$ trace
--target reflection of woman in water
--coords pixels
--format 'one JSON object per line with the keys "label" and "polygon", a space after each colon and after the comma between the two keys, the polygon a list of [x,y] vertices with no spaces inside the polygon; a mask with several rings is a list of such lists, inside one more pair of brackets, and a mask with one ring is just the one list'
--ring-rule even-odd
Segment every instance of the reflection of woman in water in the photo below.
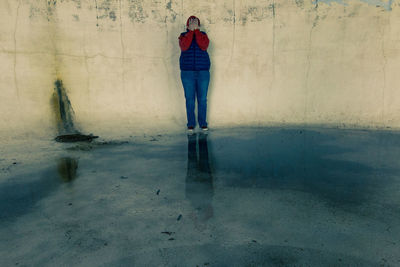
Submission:
{"label": "reflection of woman in water", "polygon": [[203,134],[199,134],[198,138],[199,152],[199,159],[197,159],[197,135],[188,135],[188,159],[186,183],[186,197],[191,203],[195,210],[192,215],[196,223],[204,223],[213,216],[212,198],[213,196],[213,180],[209,164],[207,139],[207,135]]}

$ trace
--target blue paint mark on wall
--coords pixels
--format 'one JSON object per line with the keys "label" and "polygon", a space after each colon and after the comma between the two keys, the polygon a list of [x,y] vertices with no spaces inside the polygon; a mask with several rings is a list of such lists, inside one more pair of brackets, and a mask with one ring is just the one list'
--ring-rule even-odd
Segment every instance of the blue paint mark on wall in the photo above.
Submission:
{"label": "blue paint mark on wall", "polygon": [[312,3],[314,4],[321,3],[325,3],[330,5],[333,1],[334,2],[344,5],[348,5],[342,0],[317,0]]}
{"label": "blue paint mark on wall", "polygon": [[380,6],[384,8],[389,11],[393,10],[392,9],[392,4],[393,0],[362,0],[360,1],[365,2],[372,5],[379,6]]}
{"label": "blue paint mark on wall", "polygon": [[[376,6],[383,7],[385,10],[390,11],[392,10],[392,6],[393,0],[358,0],[368,4]],[[334,2],[344,5],[348,5],[347,2],[352,1],[356,1],[354,0],[317,0],[313,1],[313,4],[321,3],[325,3],[330,5],[333,1]]]}

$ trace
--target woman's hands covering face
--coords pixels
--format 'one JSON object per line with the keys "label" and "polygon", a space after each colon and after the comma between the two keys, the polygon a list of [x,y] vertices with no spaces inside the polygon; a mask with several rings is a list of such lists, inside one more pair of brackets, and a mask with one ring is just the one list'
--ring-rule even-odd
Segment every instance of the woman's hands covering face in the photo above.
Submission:
{"label": "woman's hands covering face", "polygon": [[198,19],[191,19],[190,18],[189,23],[188,29],[192,31],[200,28],[199,27]]}

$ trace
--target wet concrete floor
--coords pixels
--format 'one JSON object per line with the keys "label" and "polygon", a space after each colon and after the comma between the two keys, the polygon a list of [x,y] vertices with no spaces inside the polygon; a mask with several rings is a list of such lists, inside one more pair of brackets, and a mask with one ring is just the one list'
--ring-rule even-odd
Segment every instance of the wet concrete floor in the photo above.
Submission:
{"label": "wet concrete floor", "polygon": [[300,128],[249,128],[245,129],[218,129],[206,134],[156,135],[116,142],[97,141],[92,143],[60,144],[53,152],[51,146],[46,148],[48,158],[53,158],[48,163],[25,166],[16,157],[14,166],[4,167],[0,173],[0,266],[274,266],[400,266],[400,136],[399,132]]}

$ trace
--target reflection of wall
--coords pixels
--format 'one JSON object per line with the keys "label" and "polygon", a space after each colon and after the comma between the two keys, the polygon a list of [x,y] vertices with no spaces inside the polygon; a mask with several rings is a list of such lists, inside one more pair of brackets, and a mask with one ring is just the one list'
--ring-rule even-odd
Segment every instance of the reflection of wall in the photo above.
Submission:
{"label": "reflection of wall", "polygon": [[194,14],[198,15],[211,40],[209,51],[212,61],[212,78],[210,88],[209,122],[211,126],[237,124],[266,124],[271,122],[347,124],[400,127],[398,82],[400,30],[399,16],[400,8],[398,2],[360,0],[344,1],[290,1],[256,0],[189,1],[99,0],[95,1],[83,0],[46,1],[4,0],[0,3],[0,57],[1,61],[0,84],[2,95],[0,102],[0,131],[18,133],[34,131],[42,134],[51,129],[53,137],[55,132],[50,101],[56,79],[62,80],[70,98],[78,122],[86,131],[102,135],[139,128],[143,130],[151,126],[164,124],[172,128],[185,125],[184,98],[179,77],[177,38],[188,16]]}

